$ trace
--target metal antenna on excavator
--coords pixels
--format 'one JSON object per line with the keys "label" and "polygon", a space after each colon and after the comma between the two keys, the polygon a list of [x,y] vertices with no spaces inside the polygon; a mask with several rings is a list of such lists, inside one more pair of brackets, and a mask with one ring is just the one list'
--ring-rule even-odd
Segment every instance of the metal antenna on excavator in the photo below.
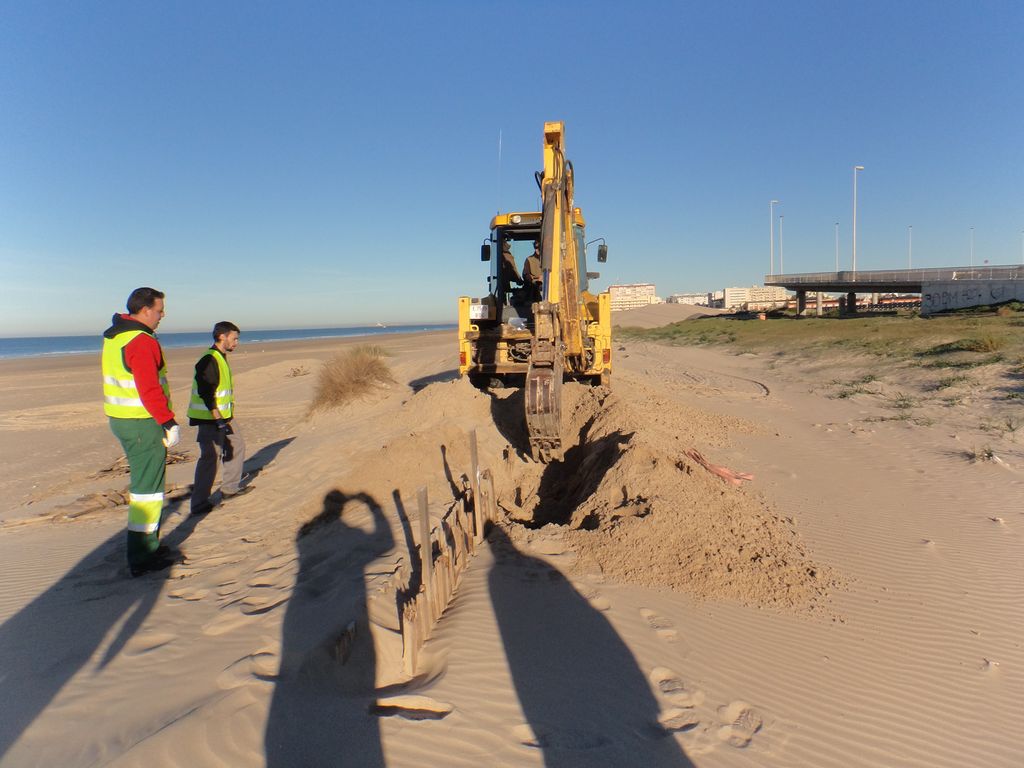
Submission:
{"label": "metal antenna on excavator", "polygon": [[497,187],[497,206],[496,215],[501,213],[501,181],[502,159],[502,129],[499,128],[498,147]]}

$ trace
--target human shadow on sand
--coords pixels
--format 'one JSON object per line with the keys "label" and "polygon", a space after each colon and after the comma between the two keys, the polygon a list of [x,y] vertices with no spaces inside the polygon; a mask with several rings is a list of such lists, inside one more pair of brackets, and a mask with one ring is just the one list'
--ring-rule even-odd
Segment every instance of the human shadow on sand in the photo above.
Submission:
{"label": "human shadow on sand", "polygon": [[[87,665],[113,627],[121,625],[95,665],[94,673],[99,673],[115,659],[148,616],[173,570],[164,570],[133,579],[127,576],[124,546],[125,532],[118,531],[100,544],[50,587],[0,626],[0,763],[25,731],[69,681]],[[187,517],[162,539],[163,543],[177,548],[191,535],[199,518]],[[164,509],[162,528],[181,503],[179,498]]]}
{"label": "human shadow on sand", "polygon": [[262,447],[254,454],[245,460],[243,471],[248,474],[248,481],[250,482],[258,476],[272,462],[276,459],[277,455],[296,438],[293,436],[281,439]]}
{"label": "human shadow on sand", "polygon": [[543,561],[519,552],[503,530],[495,526],[487,537],[496,559],[488,578],[492,602],[519,702],[534,736],[529,744],[543,750],[544,764],[550,768],[592,768],[599,766],[658,768],[693,766],[678,743],[658,722],[659,706],[636,660],[604,615],[579,594],[560,572]]}
{"label": "human shadow on sand", "polygon": [[[379,503],[366,493],[348,494],[333,489],[324,498],[322,511],[299,530],[296,541],[299,555],[299,570],[283,623],[281,659],[265,732],[266,764],[268,768],[302,766],[383,766],[384,762],[377,717],[369,712],[375,701],[376,658],[368,627],[364,567],[393,546],[393,536]],[[351,520],[360,505],[368,512],[374,524],[371,533],[342,519],[344,515]]]}

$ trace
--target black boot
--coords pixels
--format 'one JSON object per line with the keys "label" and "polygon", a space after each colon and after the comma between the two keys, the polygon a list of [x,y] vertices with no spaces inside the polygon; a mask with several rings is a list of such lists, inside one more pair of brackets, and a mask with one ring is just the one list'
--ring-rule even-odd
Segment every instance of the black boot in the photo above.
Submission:
{"label": "black boot", "polygon": [[173,565],[184,562],[185,558],[184,553],[179,550],[171,548],[165,545],[160,545],[150,556],[146,561],[134,564],[129,563],[129,571],[132,578],[146,574],[167,569]]}

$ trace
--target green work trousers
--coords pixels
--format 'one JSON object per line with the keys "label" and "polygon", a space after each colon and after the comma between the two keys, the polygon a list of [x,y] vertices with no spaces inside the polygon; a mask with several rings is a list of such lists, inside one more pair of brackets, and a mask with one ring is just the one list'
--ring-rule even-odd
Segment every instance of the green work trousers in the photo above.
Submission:
{"label": "green work trousers", "polygon": [[167,450],[163,443],[165,430],[151,418],[141,419],[125,419],[109,417],[111,430],[121,443],[128,461],[130,470],[130,489],[127,535],[127,558],[130,565],[137,565],[145,562],[158,547],[160,522],[164,499],[165,473]]}

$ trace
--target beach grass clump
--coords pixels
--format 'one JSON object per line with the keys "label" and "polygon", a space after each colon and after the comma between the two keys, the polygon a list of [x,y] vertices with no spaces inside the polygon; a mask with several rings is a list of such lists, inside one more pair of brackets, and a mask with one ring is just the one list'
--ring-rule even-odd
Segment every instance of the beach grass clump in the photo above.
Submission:
{"label": "beach grass clump", "polygon": [[919,357],[942,355],[960,352],[991,353],[1003,349],[1007,343],[1007,339],[1003,336],[987,332],[975,337],[962,338],[955,341],[938,344],[917,353]]}
{"label": "beach grass clump", "polygon": [[337,408],[375,390],[393,383],[395,379],[385,360],[387,353],[380,347],[372,345],[360,345],[338,354],[326,362],[321,369],[313,399],[308,412],[312,413]]}
{"label": "beach grass clump", "polygon": [[905,410],[913,408],[917,404],[915,399],[909,395],[903,392],[897,392],[891,399],[892,407],[901,410]]}
{"label": "beach grass clump", "polygon": [[946,368],[953,369],[970,369],[1003,362],[1004,358],[1000,353],[983,358],[946,360],[940,359],[925,363],[922,367],[929,368],[942,369]]}
{"label": "beach grass clump", "polygon": [[956,374],[954,375],[944,377],[937,382],[933,387],[935,391],[946,389],[961,384],[967,384],[972,382],[972,378],[965,374]]}

